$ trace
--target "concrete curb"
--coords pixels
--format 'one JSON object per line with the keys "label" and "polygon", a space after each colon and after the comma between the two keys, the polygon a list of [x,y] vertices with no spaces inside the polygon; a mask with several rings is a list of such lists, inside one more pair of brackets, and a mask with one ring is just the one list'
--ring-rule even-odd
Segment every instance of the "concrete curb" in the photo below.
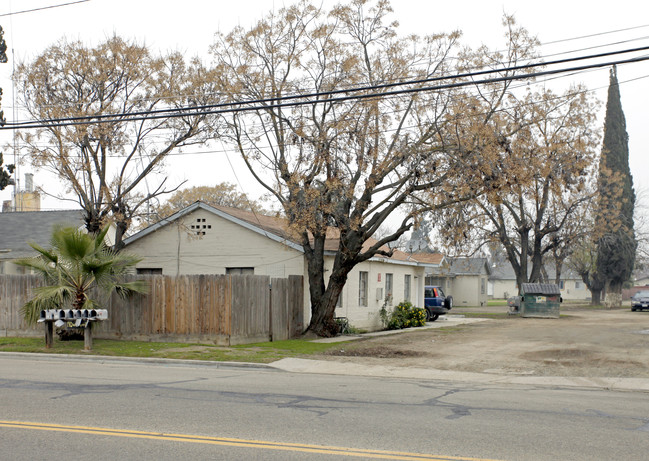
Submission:
{"label": "concrete curb", "polygon": [[201,360],[177,359],[160,358],[138,357],[126,357],[114,356],[70,354],[59,354],[12,352],[0,352],[0,357],[5,358],[30,359],[46,361],[91,361],[95,363],[122,362],[120,363],[140,363],[155,364],[175,366],[200,366],[218,368],[246,368],[248,369],[261,368],[269,370],[277,370],[271,364],[242,362],[224,362]]}

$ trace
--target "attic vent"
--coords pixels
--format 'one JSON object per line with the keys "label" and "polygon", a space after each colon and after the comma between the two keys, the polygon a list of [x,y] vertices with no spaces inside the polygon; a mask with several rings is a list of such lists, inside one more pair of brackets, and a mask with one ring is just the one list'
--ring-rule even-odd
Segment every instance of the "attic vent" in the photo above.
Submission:
{"label": "attic vent", "polygon": [[211,229],[211,225],[209,224],[205,224],[206,222],[206,218],[197,218],[196,223],[201,223],[199,224],[195,224],[190,226],[192,230],[195,230],[196,235],[201,236],[202,236],[206,235],[206,231],[207,229]]}

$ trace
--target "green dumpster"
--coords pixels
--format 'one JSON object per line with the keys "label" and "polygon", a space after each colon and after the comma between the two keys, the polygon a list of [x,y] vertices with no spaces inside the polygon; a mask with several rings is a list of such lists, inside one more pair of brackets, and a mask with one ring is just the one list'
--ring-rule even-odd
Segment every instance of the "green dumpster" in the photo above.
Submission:
{"label": "green dumpster", "polygon": [[562,300],[559,286],[556,284],[534,283],[523,283],[521,287],[521,295],[520,316],[525,317],[552,318],[559,318],[560,312],[560,304]]}

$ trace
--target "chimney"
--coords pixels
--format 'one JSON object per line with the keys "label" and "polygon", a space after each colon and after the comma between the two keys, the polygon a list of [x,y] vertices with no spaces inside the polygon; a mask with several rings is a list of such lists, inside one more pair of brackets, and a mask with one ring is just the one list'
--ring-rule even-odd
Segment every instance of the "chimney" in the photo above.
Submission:
{"label": "chimney", "polygon": [[28,192],[33,192],[34,185],[33,182],[33,174],[31,173],[26,173],[25,176],[25,191]]}

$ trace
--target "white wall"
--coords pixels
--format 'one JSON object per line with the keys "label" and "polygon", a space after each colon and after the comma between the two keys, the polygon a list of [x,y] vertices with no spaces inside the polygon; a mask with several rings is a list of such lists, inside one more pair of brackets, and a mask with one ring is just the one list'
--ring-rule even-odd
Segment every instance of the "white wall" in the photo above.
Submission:
{"label": "white wall", "polygon": [[[453,280],[452,290],[450,293],[453,297],[453,302],[455,306],[477,306],[486,305],[488,299],[487,290],[487,275],[458,275]],[[484,292],[482,289],[484,286]]]}
{"label": "white wall", "polygon": [[[273,277],[286,277],[290,275],[304,275],[304,260],[301,252],[206,211],[199,209],[128,245],[127,251],[144,256],[143,260],[137,264],[136,268],[161,268],[164,275],[183,275],[207,273],[212,274],[225,274],[227,267],[254,267],[254,275],[267,275]],[[197,232],[205,232],[205,235],[197,235]]]}
{"label": "white wall", "polygon": [[513,280],[493,280],[490,282],[493,286],[493,298],[498,299],[502,299],[518,295],[518,290],[516,286],[516,282]]}
{"label": "white wall", "polygon": [[[388,311],[404,300],[405,275],[409,274],[411,278],[411,289],[410,302],[416,307],[423,307],[424,275],[424,268],[414,265],[397,264],[374,260],[370,260],[357,265],[350,273],[342,294],[342,306],[336,309],[335,315],[341,317],[347,317],[351,325],[357,328],[372,330],[377,330],[382,328],[379,312],[385,301],[386,289],[386,273],[393,273],[393,285],[392,302],[387,305]],[[359,306],[359,274],[362,270],[368,272],[368,306]],[[327,261],[329,269],[333,263],[333,257]],[[381,296],[376,295],[379,289]]]}
{"label": "white wall", "polygon": [[587,299],[591,297],[591,293],[586,286],[582,281],[572,280],[565,280],[563,288],[561,288],[561,295],[564,300],[583,300]]}

